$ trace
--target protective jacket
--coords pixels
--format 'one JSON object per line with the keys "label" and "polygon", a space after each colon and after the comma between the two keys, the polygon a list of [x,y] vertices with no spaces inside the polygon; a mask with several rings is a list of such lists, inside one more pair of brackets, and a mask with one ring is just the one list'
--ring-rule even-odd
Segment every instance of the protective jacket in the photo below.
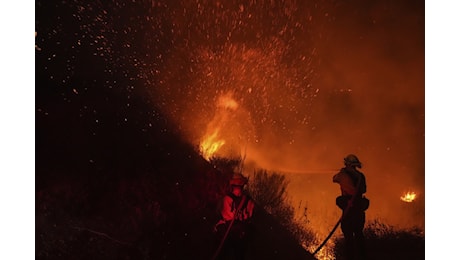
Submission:
{"label": "protective jacket", "polygon": [[[240,196],[236,196],[236,195],[230,192],[223,198],[223,202],[221,212],[222,219],[225,221],[230,221],[234,218],[236,220],[243,221],[248,219],[252,217],[254,207],[254,203],[248,195],[244,194]],[[242,199],[244,199],[243,203],[240,210],[236,216],[235,214]]]}
{"label": "protective jacket", "polygon": [[340,184],[341,191],[343,196],[352,196],[356,194],[358,197],[366,192],[367,187],[366,186],[366,182],[364,174],[357,170],[353,169],[342,168],[339,173],[333,176],[333,182]]}

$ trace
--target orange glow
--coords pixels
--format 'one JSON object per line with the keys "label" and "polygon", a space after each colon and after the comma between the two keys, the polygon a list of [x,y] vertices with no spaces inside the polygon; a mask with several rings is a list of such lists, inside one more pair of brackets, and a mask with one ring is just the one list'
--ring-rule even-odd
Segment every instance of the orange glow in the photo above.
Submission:
{"label": "orange glow", "polygon": [[405,202],[409,202],[408,203],[412,202],[416,199],[417,195],[415,192],[407,192],[400,197],[401,200]]}
{"label": "orange glow", "polygon": [[220,129],[216,128],[212,134],[206,136],[203,140],[200,145],[200,151],[202,155],[205,159],[209,161],[210,158],[225,144],[225,140],[221,139],[218,137]]}
{"label": "orange glow", "polygon": [[[342,212],[334,203],[341,189],[332,182],[332,177],[342,166],[345,154],[355,153],[363,163],[362,171],[366,175],[367,191],[371,204],[365,220],[379,219],[386,224],[407,228],[417,225],[424,229],[425,106],[424,77],[424,48],[423,9],[403,8],[394,2],[390,13],[386,4],[373,4],[364,20],[357,16],[347,16],[358,8],[343,4],[311,8],[308,4],[297,5],[297,1],[282,1],[292,3],[280,9],[269,1],[248,1],[241,14],[239,5],[215,8],[212,4],[202,10],[195,4],[180,7],[176,12],[182,15],[187,7],[187,15],[176,19],[173,35],[175,41],[182,40],[163,62],[164,66],[157,72],[161,88],[154,84],[153,99],[173,122],[179,126],[185,138],[208,160],[214,156],[229,158],[244,154],[245,172],[250,174],[255,168],[284,174],[291,180],[287,191],[295,206],[299,201],[308,202],[308,227],[317,232],[319,240],[326,237]],[[393,22],[394,18],[398,18],[399,26],[394,28]],[[214,15],[200,15],[206,10]],[[396,123],[388,124],[388,118],[394,119]],[[340,23],[330,22],[339,18]],[[336,169],[330,173],[324,169]],[[389,182],[396,177],[398,182]]]}
{"label": "orange glow", "polygon": [[[334,253],[334,246],[332,242],[331,242],[327,244],[315,255],[316,259],[321,260],[335,260]],[[303,246],[306,250],[310,252],[314,252],[317,248],[319,246],[319,242],[318,244],[315,243],[308,246],[304,245]]]}
{"label": "orange glow", "polygon": [[240,121],[242,117],[238,102],[233,97],[233,92],[228,92],[216,98],[216,107],[214,111],[214,116],[207,124],[207,128],[206,132],[200,140],[199,145],[200,152],[203,157],[204,158],[209,161],[211,157],[215,156],[218,152],[221,157],[225,154],[229,157],[228,150],[224,152],[222,148],[225,144],[228,148],[233,146],[238,142],[234,139],[239,139],[240,135],[239,129],[241,129],[241,125]]}
{"label": "orange glow", "polygon": [[238,103],[232,98],[230,94],[223,96],[219,98],[217,106],[220,107],[228,109],[235,110],[238,108]]}

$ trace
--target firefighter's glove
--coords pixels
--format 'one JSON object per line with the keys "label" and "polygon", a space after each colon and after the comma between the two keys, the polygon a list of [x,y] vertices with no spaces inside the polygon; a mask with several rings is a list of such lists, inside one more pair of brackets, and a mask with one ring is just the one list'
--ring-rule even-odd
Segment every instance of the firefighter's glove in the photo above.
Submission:
{"label": "firefighter's glove", "polygon": [[217,228],[219,225],[224,224],[225,224],[225,220],[222,219],[218,221],[214,226],[213,230],[216,234],[217,230],[218,232]]}

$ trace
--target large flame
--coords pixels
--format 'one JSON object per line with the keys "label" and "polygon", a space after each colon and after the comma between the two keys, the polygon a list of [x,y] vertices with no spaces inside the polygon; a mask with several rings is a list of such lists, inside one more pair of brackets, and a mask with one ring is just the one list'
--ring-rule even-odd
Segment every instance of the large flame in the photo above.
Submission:
{"label": "large flame", "polygon": [[215,129],[213,133],[209,135],[206,135],[200,145],[200,151],[203,157],[204,158],[209,161],[210,158],[225,144],[225,140],[221,139],[219,139],[219,133],[220,129],[218,128],[216,129]]}
{"label": "large flame", "polygon": [[238,102],[233,98],[233,94],[229,92],[218,97],[216,103],[216,108],[214,117],[208,124],[206,133],[200,142],[200,151],[203,157],[204,158],[209,161],[224,145],[228,143],[231,145],[232,142],[229,133],[238,135],[233,130],[229,130],[231,125],[235,125],[241,118],[237,117],[235,113],[239,106]]}
{"label": "large flame", "polygon": [[415,192],[407,192],[403,194],[400,198],[402,201],[407,202],[412,202],[416,199],[417,195]]}

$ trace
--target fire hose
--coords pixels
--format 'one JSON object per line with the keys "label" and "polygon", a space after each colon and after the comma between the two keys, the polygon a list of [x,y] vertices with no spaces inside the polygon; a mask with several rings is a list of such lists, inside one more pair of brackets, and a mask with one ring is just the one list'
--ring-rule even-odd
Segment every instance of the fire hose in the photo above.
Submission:
{"label": "fire hose", "polygon": [[329,234],[321,244],[314,252],[313,255],[314,255],[319,252],[319,251],[327,242],[333,234],[341,222],[343,218],[348,211],[348,208],[349,210],[351,204],[349,204],[335,225]]}
{"label": "fire hose", "polygon": [[239,213],[243,205],[246,198],[244,195],[235,213],[233,218],[230,223],[219,245],[215,253],[212,258],[212,260],[215,260],[219,254],[227,237],[234,222],[236,217]]}
{"label": "fire hose", "polygon": [[[338,226],[342,221],[344,217],[348,212],[351,207],[353,202],[354,202],[357,195],[357,193],[355,193],[350,200],[338,221],[337,222],[329,234],[326,238],[314,252],[313,255],[315,255],[327,242],[333,234],[337,228]],[[359,178],[356,187],[360,187],[360,185],[362,180],[363,179]]]}

